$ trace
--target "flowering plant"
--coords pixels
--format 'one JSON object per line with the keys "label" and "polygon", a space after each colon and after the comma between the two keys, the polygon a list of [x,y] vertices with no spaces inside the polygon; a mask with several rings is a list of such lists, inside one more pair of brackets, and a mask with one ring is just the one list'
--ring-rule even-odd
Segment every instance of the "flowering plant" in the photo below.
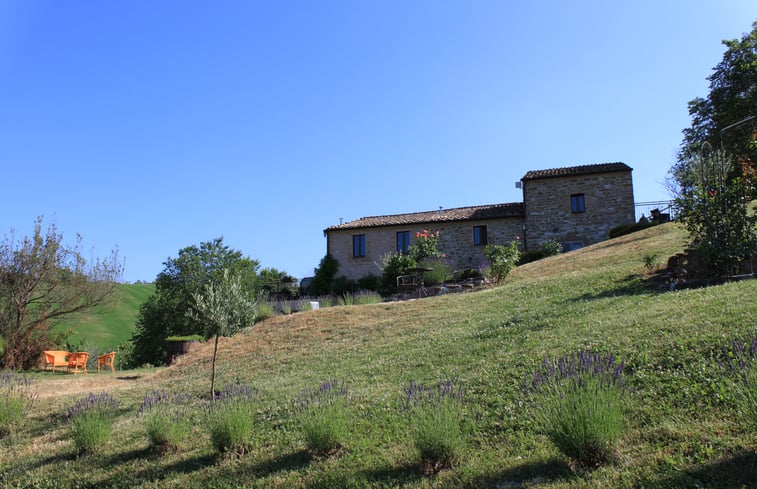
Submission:
{"label": "flowering plant", "polygon": [[422,232],[416,232],[416,241],[410,246],[408,251],[410,256],[419,264],[426,258],[434,258],[442,256],[438,249],[438,240],[440,233],[440,231],[431,232],[427,230],[423,230]]}

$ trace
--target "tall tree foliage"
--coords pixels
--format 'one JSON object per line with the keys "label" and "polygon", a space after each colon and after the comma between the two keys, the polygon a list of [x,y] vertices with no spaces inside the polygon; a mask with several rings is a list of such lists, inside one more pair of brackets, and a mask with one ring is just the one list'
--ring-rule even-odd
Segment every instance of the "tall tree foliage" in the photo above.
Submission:
{"label": "tall tree foliage", "polygon": [[228,269],[224,269],[221,279],[216,282],[211,281],[204,285],[202,292],[193,293],[193,308],[187,311],[188,317],[203,324],[203,334],[208,338],[215,337],[212,361],[210,397],[214,399],[215,393],[216,362],[219,338],[231,336],[239,332],[244,328],[253,324],[257,313],[257,303],[243,290],[242,283],[239,276],[230,274]]}
{"label": "tall tree foliage", "polygon": [[[737,163],[749,165],[753,168],[757,162],[757,146],[753,143],[757,137],[757,118],[749,119],[757,114],[757,22],[754,22],[752,31],[738,39],[722,41],[726,49],[721,62],[714,68],[713,73],[708,77],[710,93],[706,98],[695,98],[689,102],[688,107],[692,122],[691,126],[683,131],[684,138],[676,162],[671,171],[675,185],[684,191],[688,191],[697,184],[689,170],[695,155],[704,151],[706,143],[715,148],[721,148],[734,157]],[[739,166],[735,166],[733,170],[738,170]]]}
{"label": "tall tree foliage", "polygon": [[704,258],[704,270],[692,271],[700,275],[715,276],[725,276],[737,273],[741,262],[749,257],[757,242],[755,231],[756,217],[748,211],[755,182],[753,172],[748,170],[746,164],[738,165],[722,150],[709,150],[708,145],[703,151],[694,155],[689,162],[687,178],[691,185],[680,192],[676,200],[680,220],[688,229],[692,242],[692,246]]}
{"label": "tall tree foliage", "polygon": [[45,233],[42,228],[43,218],[36,220],[33,236],[18,238],[14,232],[0,244],[0,334],[1,344],[0,363],[3,368],[16,369],[29,368],[35,364],[43,351],[53,346],[55,342],[51,335],[51,329],[56,325],[107,301],[116,292],[116,283],[121,277],[122,269],[117,252],[113,251],[109,257],[88,262],[84,255],[81,235],[77,237],[74,245],[66,245],[55,225],[50,225]]}
{"label": "tall tree foliage", "polygon": [[249,297],[254,297],[259,288],[259,278],[257,274],[260,265],[258,261],[243,256],[241,252],[224,245],[222,236],[211,241],[187,247],[179,251],[178,257],[168,259],[164,264],[164,269],[156,278],[156,291],[141,308],[132,340],[134,348],[131,363],[136,366],[148,363],[153,364],[161,364],[165,362],[166,353],[164,343],[165,337],[199,334],[205,334],[202,322],[186,313],[194,303],[193,295],[201,292],[208,283],[218,283],[222,278],[225,269],[239,278],[242,289]]}

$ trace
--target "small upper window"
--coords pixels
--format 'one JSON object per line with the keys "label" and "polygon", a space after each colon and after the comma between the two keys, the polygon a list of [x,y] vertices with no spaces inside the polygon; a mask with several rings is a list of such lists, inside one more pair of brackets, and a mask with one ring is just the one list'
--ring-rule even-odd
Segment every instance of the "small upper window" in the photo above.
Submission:
{"label": "small upper window", "polygon": [[571,197],[571,209],[572,213],[584,213],[586,209],[585,208],[585,194],[572,194]]}
{"label": "small upper window", "polygon": [[398,253],[403,254],[407,254],[409,250],[410,242],[410,231],[401,231],[396,233],[396,249]]}
{"label": "small upper window", "polygon": [[487,226],[473,226],[473,241],[475,246],[479,246],[488,244],[487,231]]}
{"label": "small upper window", "polygon": [[353,235],[353,257],[366,257],[366,235],[362,234],[363,235]]}

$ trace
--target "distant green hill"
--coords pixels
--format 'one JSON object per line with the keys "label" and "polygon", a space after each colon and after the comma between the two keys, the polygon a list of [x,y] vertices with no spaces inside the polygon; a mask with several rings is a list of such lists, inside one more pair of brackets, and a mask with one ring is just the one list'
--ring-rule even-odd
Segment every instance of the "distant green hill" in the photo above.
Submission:
{"label": "distant green hill", "polygon": [[74,319],[56,327],[54,331],[72,330],[73,334],[69,337],[68,342],[72,344],[79,344],[96,346],[101,351],[111,350],[131,338],[139,310],[141,306],[155,290],[155,284],[119,284],[117,294],[110,304],[97,308],[81,317]]}

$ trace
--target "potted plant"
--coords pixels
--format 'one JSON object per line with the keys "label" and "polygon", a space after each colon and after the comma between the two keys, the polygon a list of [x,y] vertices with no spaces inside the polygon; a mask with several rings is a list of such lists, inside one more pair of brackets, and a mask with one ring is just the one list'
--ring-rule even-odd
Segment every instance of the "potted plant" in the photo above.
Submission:
{"label": "potted plant", "polygon": [[167,355],[167,364],[171,365],[176,357],[187,353],[200,346],[200,344],[206,339],[201,335],[189,335],[187,336],[171,336],[166,338],[165,340]]}

